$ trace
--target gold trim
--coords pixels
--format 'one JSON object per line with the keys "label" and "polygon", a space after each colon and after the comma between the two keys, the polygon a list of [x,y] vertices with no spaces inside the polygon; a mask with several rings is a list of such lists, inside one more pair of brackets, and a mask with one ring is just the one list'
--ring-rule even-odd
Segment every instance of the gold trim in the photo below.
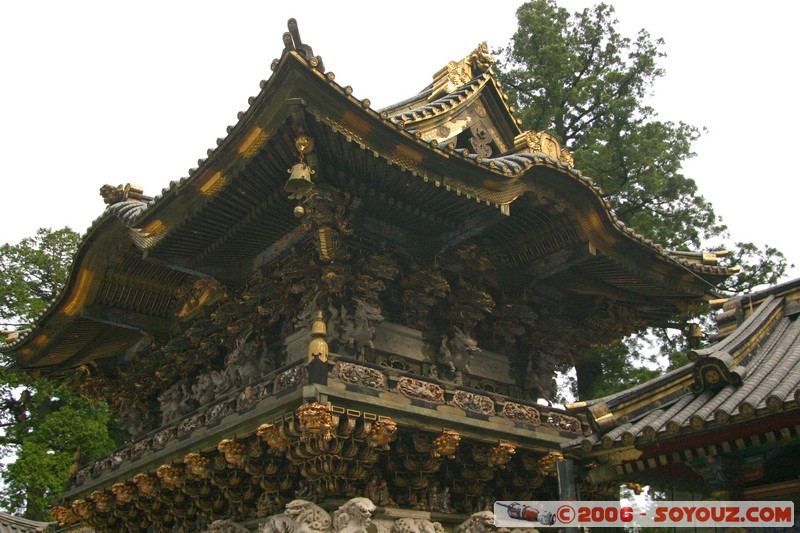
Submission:
{"label": "gold trim", "polygon": [[89,287],[94,277],[94,273],[84,268],[80,270],[76,281],[75,288],[71,293],[69,298],[63,308],[63,313],[66,315],[71,317],[76,315],[84,307]]}
{"label": "gold trim", "polygon": [[514,147],[517,152],[541,153],[556,160],[560,163],[564,164],[570,169],[574,167],[574,159],[571,153],[567,149],[562,147],[560,141],[553,135],[545,131],[536,132],[530,131],[525,131],[514,138]]}
{"label": "gold trim", "polygon": [[199,188],[200,193],[205,196],[212,196],[218,193],[227,182],[227,176],[223,175],[222,172],[216,172],[207,179],[205,181]]}
{"label": "gold trim", "polygon": [[38,347],[42,347],[46,345],[50,342],[50,339],[44,334],[39,334],[32,342],[33,344]]}
{"label": "gold trim", "polygon": [[238,153],[245,158],[250,158],[256,155],[266,142],[271,136],[271,132],[266,131],[257,126],[249,132],[239,146],[237,150]]}
{"label": "gold trim", "polygon": [[141,228],[141,232],[149,236],[160,234],[166,230],[166,225],[160,220],[156,219],[147,224],[145,227]]}

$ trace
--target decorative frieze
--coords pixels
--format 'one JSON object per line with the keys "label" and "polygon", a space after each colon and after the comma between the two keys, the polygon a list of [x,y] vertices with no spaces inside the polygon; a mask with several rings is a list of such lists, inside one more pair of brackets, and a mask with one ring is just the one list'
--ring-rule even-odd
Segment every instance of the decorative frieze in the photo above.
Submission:
{"label": "decorative frieze", "polygon": [[266,384],[262,383],[246,387],[237,397],[236,402],[236,410],[239,411],[251,407],[267,396],[269,395]]}
{"label": "decorative frieze", "polygon": [[202,414],[195,414],[185,419],[177,426],[176,433],[177,437],[181,437],[189,434],[199,427],[202,419]]}
{"label": "decorative frieze", "polygon": [[137,458],[141,456],[146,450],[150,448],[150,444],[148,439],[143,439],[134,443],[131,447],[131,452],[130,454],[131,458]]}
{"label": "decorative frieze", "polygon": [[457,390],[454,394],[452,401],[453,404],[465,410],[486,415],[495,415],[495,406],[493,400],[489,397],[461,390]]}
{"label": "decorative frieze", "polygon": [[408,377],[401,377],[397,384],[397,390],[406,397],[418,399],[433,403],[444,403],[444,389],[437,384]]}
{"label": "decorative frieze", "polygon": [[207,425],[211,425],[220,421],[233,411],[235,401],[229,400],[214,404],[207,412],[205,421]]}
{"label": "decorative frieze", "polygon": [[388,390],[387,380],[384,374],[376,369],[352,363],[341,361],[337,361],[333,368],[332,375],[333,378],[343,382],[380,390]]}
{"label": "decorative frieze", "polygon": [[512,402],[506,402],[503,407],[502,412],[503,416],[509,419],[534,425],[541,425],[541,418],[540,413],[536,408],[529,406]]}
{"label": "decorative frieze", "polygon": [[581,422],[577,418],[557,413],[550,412],[547,416],[545,420],[546,425],[548,425],[562,431],[581,434],[582,430]]}
{"label": "decorative frieze", "polygon": [[297,385],[306,381],[308,376],[307,370],[305,366],[296,366],[283,372],[276,377],[273,388],[273,393],[276,394],[282,391],[292,388]]}
{"label": "decorative frieze", "polygon": [[160,448],[164,447],[169,440],[171,440],[175,432],[175,428],[167,428],[160,431],[154,435],[152,443],[153,448]]}

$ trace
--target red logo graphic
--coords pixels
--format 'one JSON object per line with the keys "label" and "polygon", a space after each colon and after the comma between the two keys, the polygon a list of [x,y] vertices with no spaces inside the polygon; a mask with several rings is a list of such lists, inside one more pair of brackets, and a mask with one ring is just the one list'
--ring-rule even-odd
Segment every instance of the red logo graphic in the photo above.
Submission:
{"label": "red logo graphic", "polygon": [[569,505],[562,505],[557,509],[556,515],[560,523],[565,524],[570,524],[574,520],[576,515],[575,511],[573,507]]}

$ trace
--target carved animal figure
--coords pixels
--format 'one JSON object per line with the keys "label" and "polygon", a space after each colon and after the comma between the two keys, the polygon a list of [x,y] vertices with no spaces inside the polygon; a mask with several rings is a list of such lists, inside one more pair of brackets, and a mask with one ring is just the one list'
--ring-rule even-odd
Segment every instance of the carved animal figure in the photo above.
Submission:
{"label": "carved animal figure", "polygon": [[229,520],[215,520],[204,533],[249,533],[248,529]]}
{"label": "carved animal figure", "polygon": [[215,370],[201,375],[198,378],[196,383],[192,385],[192,397],[197,401],[198,405],[202,406],[206,405],[216,398],[216,390],[223,378],[220,372]]}
{"label": "carved animal figure", "polygon": [[395,521],[390,533],[444,533],[444,530],[442,526],[439,522],[432,522],[425,519],[403,518]]}
{"label": "carved animal figure", "polygon": [[471,515],[469,518],[458,527],[457,533],[489,533],[495,531],[494,522],[494,513],[491,511],[481,511]]}
{"label": "carved animal figure", "polygon": [[287,504],[284,514],[295,523],[294,533],[311,533],[328,532],[331,528],[331,519],[327,512],[312,502],[297,499],[292,501]]}
{"label": "carved animal figure", "polygon": [[216,387],[216,392],[218,395],[251,383],[265,373],[266,363],[261,361],[254,342],[245,341],[237,344],[236,348],[229,353],[225,359],[225,368]]}
{"label": "carved animal figure", "polygon": [[122,421],[122,427],[132,436],[136,436],[142,433],[150,421],[147,415],[134,405],[127,404],[123,408],[120,417]]}
{"label": "carved animal figure", "polygon": [[260,526],[259,533],[294,533],[296,526],[294,521],[283,513],[271,516]]}
{"label": "carved animal figure", "polygon": [[355,313],[353,320],[345,322],[346,318],[343,312],[342,317],[344,325],[344,331],[343,336],[346,341],[354,350],[358,356],[363,356],[368,348],[370,349],[374,348],[373,339],[375,331],[375,325],[383,320],[384,318],[379,307],[375,304],[359,298],[354,299],[356,304]]}
{"label": "carved animal figure", "polygon": [[459,370],[465,373],[469,374],[471,370],[470,365],[472,353],[479,350],[476,340],[468,333],[455,326],[453,337],[450,339],[443,334],[439,353],[440,361],[450,367],[451,371]]}
{"label": "carved animal figure", "polygon": [[361,497],[356,497],[346,502],[335,511],[333,517],[333,529],[338,533],[366,533],[371,520],[372,511],[373,513],[377,506],[367,498]]}
{"label": "carved animal figure", "polygon": [[187,402],[189,395],[185,385],[181,384],[176,384],[161,393],[158,398],[160,406],[162,425],[178,419],[191,410]]}

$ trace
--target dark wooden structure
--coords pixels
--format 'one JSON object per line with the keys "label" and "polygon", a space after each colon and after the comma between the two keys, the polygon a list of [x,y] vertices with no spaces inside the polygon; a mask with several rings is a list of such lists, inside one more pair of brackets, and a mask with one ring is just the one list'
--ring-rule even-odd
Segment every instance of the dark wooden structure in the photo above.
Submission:
{"label": "dark wooden structure", "polygon": [[324,501],[368,493],[385,508],[425,509],[446,523],[486,505],[482,498],[556,494],[555,469],[559,444],[583,434],[587,418],[538,404],[537,398],[553,396],[553,369],[573,364],[590,347],[614,341],[642,327],[666,323],[670,317],[715,296],[714,286],[732,273],[712,254],[670,253],[619,221],[596,185],[573,167],[572,156],[548,132],[522,132],[492,71],[485,44],[436,73],[430,88],[383,111],[353,97],[303,42],[292,20],[282,53],[258,95],[192,173],[150,198],[135,186],[103,187],[107,209],[83,237],[66,289],[30,332],[5,348],[24,371],[60,377],[86,396],[107,399],[132,434],[126,446],[78,471],[58,510],[60,519],[118,531],[156,524],[168,530],[223,518],[245,521],[276,512],[297,495]]}

